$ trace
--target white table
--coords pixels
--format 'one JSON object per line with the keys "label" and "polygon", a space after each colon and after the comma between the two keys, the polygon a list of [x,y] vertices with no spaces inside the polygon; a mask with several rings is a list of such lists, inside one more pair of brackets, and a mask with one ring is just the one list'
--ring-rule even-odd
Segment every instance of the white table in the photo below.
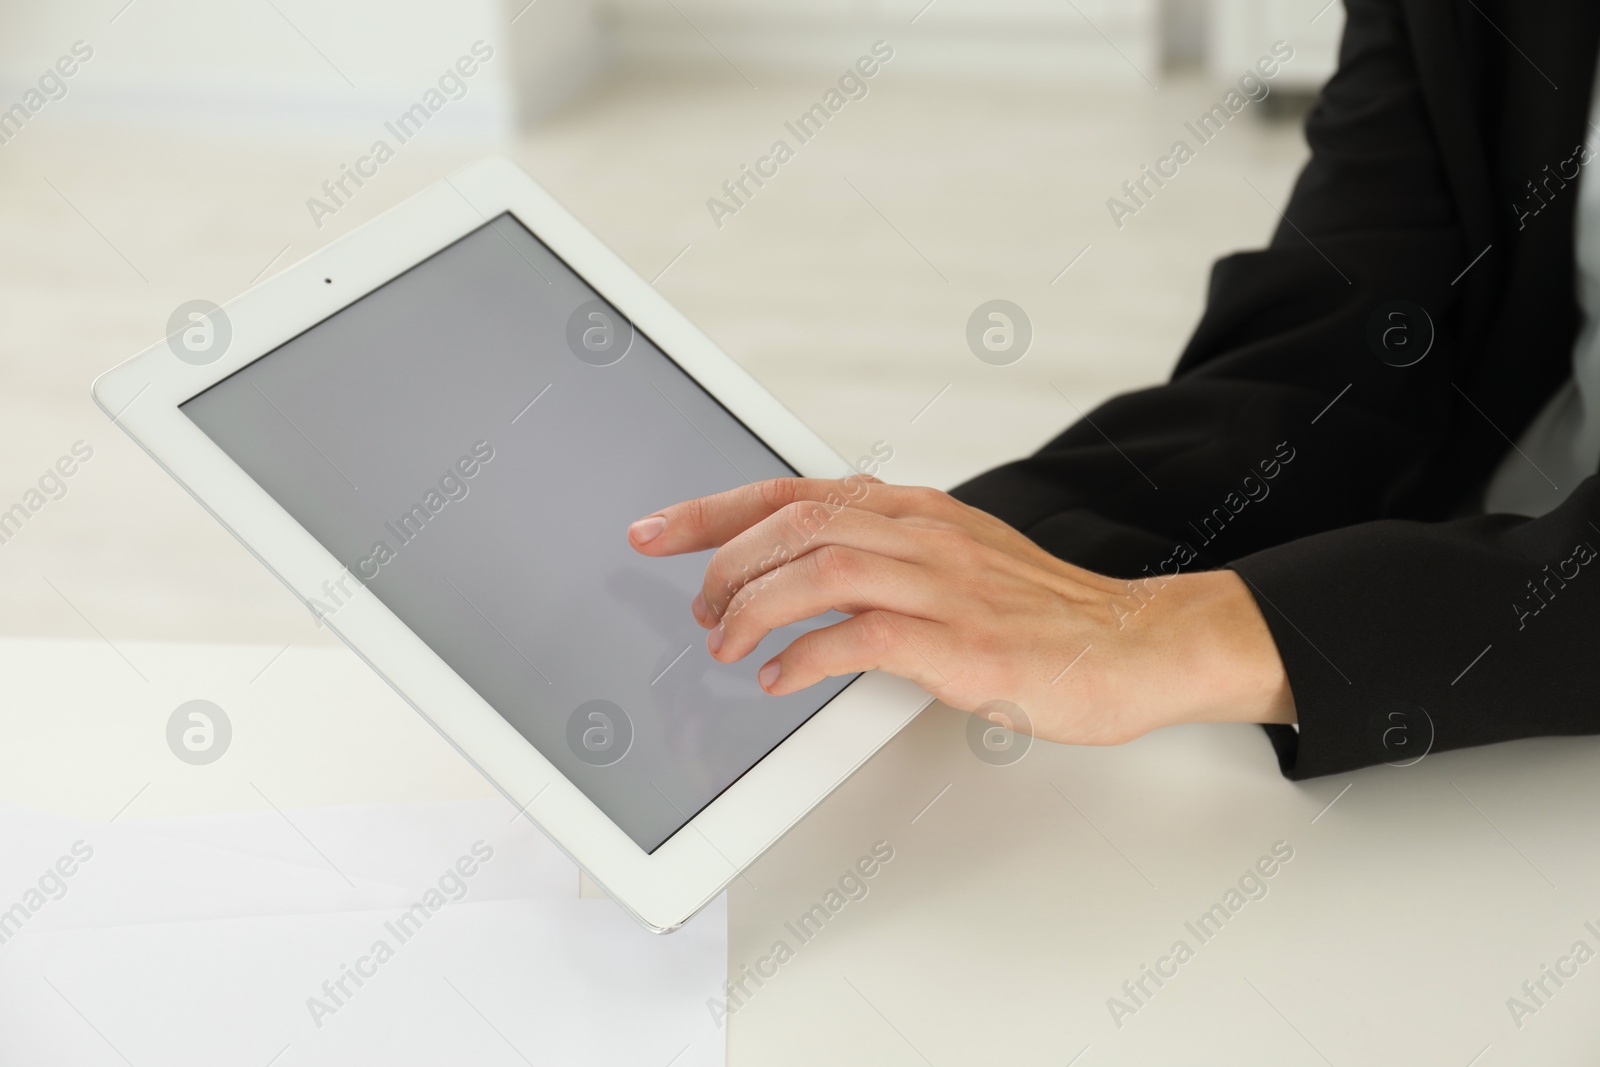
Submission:
{"label": "white table", "polygon": [[[785,941],[791,950],[728,1018],[731,1065],[1078,1064],[1557,1064],[1590,1062],[1600,1042],[1600,960],[1559,964],[1579,939],[1599,953],[1600,865],[1600,740],[1552,739],[1428,757],[1412,768],[1384,767],[1295,786],[1279,777],[1267,740],[1253,727],[1175,728],[1115,750],[1035,745],[1013,766],[989,766],[968,750],[964,715],[935,706],[759,862],[731,891],[730,976],[737,980]],[[349,653],[329,649],[0,641],[7,698],[0,707],[0,800],[108,819],[134,798],[129,816],[262,808],[252,781],[282,806],[489,796],[493,791]],[[206,768],[183,764],[166,749],[165,724],[176,704],[201,696],[226,708],[235,731],[229,755]],[[789,929],[879,840],[892,846],[895,856],[805,942]],[[1294,853],[1203,941],[1191,927],[1279,842]],[[1536,1002],[1521,988],[1557,964],[1574,973]],[[1137,990],[1146,965],[1172,975]],[[1514,1021],[1508,997],[1538,1009]],[[1170,954],[1181,939],[1193,954],[1180,964]]]}

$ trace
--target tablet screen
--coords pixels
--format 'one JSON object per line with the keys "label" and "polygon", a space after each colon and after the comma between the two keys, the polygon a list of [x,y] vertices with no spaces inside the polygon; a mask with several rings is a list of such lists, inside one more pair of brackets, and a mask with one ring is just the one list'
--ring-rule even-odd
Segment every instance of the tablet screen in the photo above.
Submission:
{"label": "tablet screen", "polygon": [[[794,638],[839,616],[824,617],[776,631],[739,664],[717,664],[689,610],[710,553],[655,559],[634,553],[626,539],[627,524],[671,503],[795,472],[512,217],[499,217],[186,402],[180,409],[349,570],[311,605],[334,622],[358,579],[645,851],[652,852],[850,682],[843,677],[779,698],[760,690],[755,671]],[[383,759],[381,736],[369,758]]]}

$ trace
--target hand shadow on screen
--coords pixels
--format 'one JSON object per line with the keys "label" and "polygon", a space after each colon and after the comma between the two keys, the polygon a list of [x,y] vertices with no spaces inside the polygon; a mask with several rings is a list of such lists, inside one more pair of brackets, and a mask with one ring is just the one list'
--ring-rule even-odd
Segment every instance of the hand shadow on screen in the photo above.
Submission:
{"label": "hand shadow on screen", "polygon": [[627,567],[611,571],[605,579],[606,592],[619,604],[633,609],[666,643],[683,642],[692,631],[701,632],[689,609],[690,601],[683,592],[664,577],[641,567]]}
{"label": "hand shadow on screen", "polygon": [[[615,570],[606,578],[605,589],[618,603],[635,610],[664,642],[655,671],[667,671],[651,686],[659,691],[664,745],[683,768],[693,767],[696,776],[711,784],[717,776],[712,754],[757,744],[766,731],[761,716],[751,714],[763,701],[775,699],[761,691],[753,676],[760,665],[748,659],[728,666],[711,659],[703,644],[703,631],[692,618],[682,590],[642,566]],[[687,643],[689,647],[680,662],[672,662]]]}

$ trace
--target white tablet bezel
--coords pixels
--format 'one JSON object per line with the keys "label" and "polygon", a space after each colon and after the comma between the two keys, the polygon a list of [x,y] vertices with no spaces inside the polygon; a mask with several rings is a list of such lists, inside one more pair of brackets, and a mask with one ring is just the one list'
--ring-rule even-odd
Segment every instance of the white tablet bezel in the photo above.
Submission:
{"label": "white tablet bezel", "polygon": [[[805,476],[840,477],[851,469],[846,463],[520,169],[504,159],[487,159],[427,189],[224,305],[233,336],[223,356],[200,367],[177,358],[165,339],[97,378],[92,391],[97,404],[306,604],[325,595],[324,584],[349,572],[179,409],[179,405],[503,213],[512,214],[783,459]],[[346,581],[356,594],[322,620],[494,785],[645,926],[659,933],[673,930],[694,914],[926,706],[932,698],[910,682],[874,672],[860,676],[651,854],[646,854],[363,585]]]}

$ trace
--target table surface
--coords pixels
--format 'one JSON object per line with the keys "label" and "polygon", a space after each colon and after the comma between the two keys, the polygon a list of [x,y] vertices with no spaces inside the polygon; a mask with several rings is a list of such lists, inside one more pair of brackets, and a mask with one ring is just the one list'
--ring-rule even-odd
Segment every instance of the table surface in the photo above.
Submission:
{"label": "table surface", "polygon": [[[934,705],[730,888],[729,977],[743,986],[728,1015],[730,1065],[1157,1064],[1556,1064],[1589,1062],[1600,1043],[1600,943],[1600,739],[1543,739],[1462,752],[1300,784],[1285,782],[1259,729],[1234,726],[1172,728],[1115,750],[1033,744],[1011,764],[985,763],[969,745],[966,715]],[[373,674],[345,649],[14,640],[1,642],[0,800],[91,818],[261,809],[263,790],[281,807],[494,796],[493,790]],[[228,757],[204,768],[181,763],[166,749],[165,722],[180,702],[202,697],[223,706],[235,729]],[[875,847],[894,856],[859,883],[846,876]]]}

